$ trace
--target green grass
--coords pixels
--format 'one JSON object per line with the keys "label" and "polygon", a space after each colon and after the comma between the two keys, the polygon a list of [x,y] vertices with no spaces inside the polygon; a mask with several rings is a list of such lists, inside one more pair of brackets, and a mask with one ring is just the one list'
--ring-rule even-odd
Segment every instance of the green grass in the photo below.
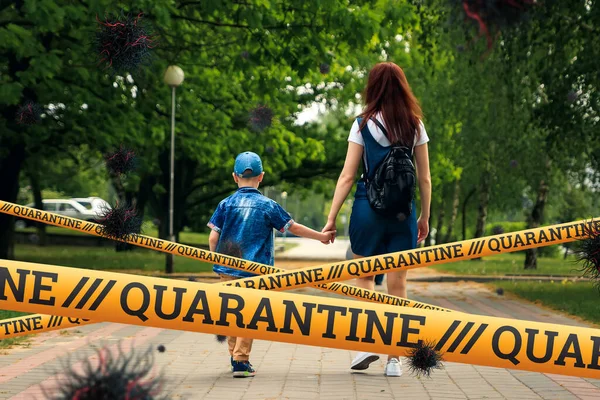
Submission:
{"label": "green grass", "polygon": [[[53,247],[40,247],[33,245],[15,244],[15,259],[19,261],[98,270],[114,271],[123,270],[142,270],[148,272],[163,272],[165,267],[165,253],[136,247],[133,251],[117,252],[112,248],[69,246]],[[174,272],[212,272],[212,264],[202,262],[176,255],[174,262]]]}
{"label": "green grass", "polygon": [[[179,235],[179,242],[189,244],[198,245],[196,244],[207,245],[208,243],[208,239],[209,233],[181,232]],[[60,235],[85,235],[89,236],[91,235],[78,231],[59,227],[51,226],[47,226],[45,231],[49,234]],[[153,226],[148,228],[144,228],[142,233],[147,236],[158,237],[158,230]],[[18,229],[15,231],[20,232],[35,233],[36,229],[32,227],[30,228]]]}
{"label": "green grass", "polygon": [[[28,336],[22,336],[20,337],[12,338],[0,340],[0,349],[8,348],[28,340]],[[0,320],[8,319],[17,317],[23,315],[27,315],[27,313],[18,312],[12,311],[0,310]]]}
{"label": "green grass", "polygon": [[597,288],[594,288],[592,282],[564,282],[557,281],[553,283],[549,282],[521,282],[497,281],[493,283],[496,287],[501,287],[506,291],[533,302],[538,302],[555,310],[561,311],[576,316],[593,323],[600,324],[600,316],[598,304],[600,300],[600,294]]}
{"label": "green grass", "polygon": [[495,256],[487,257],[477,261],[468,260],[439,265],[430,267],[440,271],[463,275],[567,275],[571,275],[580,276],[581,274],[578,270],[579,266],[574,262],[574,258],[570,256],[564,261],[562,257],[556,258],[538,258],[538,265],[537,269],[531,270],[525,270],[523,266],[525,255],[521,253],[514,253],[510,254],[503,254]]}

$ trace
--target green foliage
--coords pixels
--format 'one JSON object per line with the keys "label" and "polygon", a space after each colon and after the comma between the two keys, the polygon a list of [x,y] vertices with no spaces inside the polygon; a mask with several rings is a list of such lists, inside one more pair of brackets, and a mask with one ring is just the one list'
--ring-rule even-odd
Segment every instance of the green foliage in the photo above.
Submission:
{"label": "green foliage", "polygon": [[[15,245],[15,259],[21,261],[97,270],[114,271],[127,271],[131,273],[151,273],[164,270],[165,254],[151,250],[139,248],[129,252],[116,252],[109,248],[87,247],[39,247],[31,245]],[[195,273],[212,271],[212,264],[205,263],[179,256],[175,261],[178,272],[186,272]]]}
{"label": "green foliage", "polygon": [[[28,335],[22,336],[13,338],[5,339],[0,340],[0,350],[2,349],[9,348],[13,346],[24,342],[28,340]],[[29,314],[25,313],[5,310],[0,310],[0,320],[13,318]]]}
{"label": "green foliage", "polygon": [[555,310],[579,317],[596,324],[600,323],[600,317],[598,313],[598,291],[591,282],[570,282],[566,281],[562,282],[557,281],[552,283],[526,282],[514,282],[500,281],[494,283],[495,286],[501,287],[507,291],[527,300],[547,306]]}
{"label": "green foliage", "polygon": [[[249,2],[204,1],[200,2],[136,0],[125,5],[126,10],[144,11],[144,18],[153,25],[160,42],[151,66],[116,77],[96,67],[92,45],[97,16],[119,9],[110,1],[66,2],[43,0],[6,3],[0,25],[0,180],[7,183],[0,190],[0,198],[15,201],[11,183],[21,169],[19,202],[31,201],[31,192],[24,190],[35,171],[46,196],[91,196],[134,201],[148,218],[161,220],[159,236],[166,236],[168,209],[171,91],[161,80],[167,65],[178,64],[187,76],[176,92],[175,231],[187,226],[202,230],[217,203],[236,189],[230,173],[236,154],[247,149],[261,154],[266,172],[264,186],[275,186],[292,194],[312,192],[330,197],[345,158],[348,134],[368,70],[378,61],[394,61],[402,67],[423,109],[429,141],[434,219],[443,209],[442,232],[447,232],[454,206],[452,199],[457,180],[460,187],[458,215],[453,226],[454,236],[461,237],[463,201],[472,193],[466,208],[466,234],[472,235],[484,199],[485,183],[489,182],[488,221],[526,221],[531,213],[542,178],[551,187],[541,223],[561,222],[597,215],[599,170],[598,111],[599,8],[596,3],[571,0],[545,3],[535,9],[526,23],[502,31],[490,53],[485,54],[484,40],[470,45],[471,25],[463,24],[460,7],[450,8],[447,1],[437,0],[426,3],[379,0],[340,1],[260,0]],[[101,155],[123,144],[135,150],[141,162],[137,170],[120,181],[106,174]],[[13,118],[18,106],[29,99],[47,108],[41,124],[33,126],[17,125]],[[248,123],[250,110],[259,105],[269,106],[275,117],[272,125],[260,134],[251,130]],[[328,111],[317,120],[301,125],[294,124],[299,112],[317,104]],[[317,225],[325,203],[314,195],[309,220]],[[6,237],[3,224],[0,228],[0,253]],[[23,154],[18,163],[11,163],[9,155]],[[321,73],[320,64],[329,64],[329,73]]]}
{"label": "green foliage", "polygon": [[486,235],[493,235],[503,233],[513,232],[522,230],[526,229],[526,222],[519,222],[503,221],[501,222],[488,223],[486,226]]}
{"label": "green foliage", "polygon": [[483,275],[487,276],[500,275],[526,275],[530,274],[537,275],[568,276],[580,276],[579,267],[575,262],[574,258],[570,256],[565,260],[557,258],[543,258],[539,260],[537,269],[523,271],[523,261],[525,257],[522,251],[516,253],[496,255],[491,257],[485,257],[478,261],[474,261],[468,260],[433,266],[434,269],[459,275]]}

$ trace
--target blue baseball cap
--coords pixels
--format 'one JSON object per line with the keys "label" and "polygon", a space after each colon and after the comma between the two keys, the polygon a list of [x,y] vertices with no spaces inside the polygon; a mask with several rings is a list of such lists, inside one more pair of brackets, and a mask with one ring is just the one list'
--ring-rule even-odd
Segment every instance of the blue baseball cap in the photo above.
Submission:
{"label": "blue baseball cap", "polygon": [[234,166],[234,172],[237,176],[245,178],[254,177],[259,176],[263,171],[262,162],[260,158],[256,153],[250,152],[244,152],[239,154],[236,158]]}

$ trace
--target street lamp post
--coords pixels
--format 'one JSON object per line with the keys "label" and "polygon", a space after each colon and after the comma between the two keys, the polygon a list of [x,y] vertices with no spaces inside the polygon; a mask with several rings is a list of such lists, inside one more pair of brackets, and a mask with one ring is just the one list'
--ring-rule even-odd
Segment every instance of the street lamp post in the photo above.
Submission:
{"label": "street lamp post", "polygon": [[[172,88],[172,104],[171,127],[170,181],[169,200],[169,240],[173,242],[175,241],[173,232],[174,210],[174,176],[175,154],[175,115],[176,93],[176,87],[180,85],[184,79],[184,71],[179,67],[171,64],[167,69],[164,75],[164,82]],[[166,256],[166,273],[173,273],[173,255],[169,253]]]}

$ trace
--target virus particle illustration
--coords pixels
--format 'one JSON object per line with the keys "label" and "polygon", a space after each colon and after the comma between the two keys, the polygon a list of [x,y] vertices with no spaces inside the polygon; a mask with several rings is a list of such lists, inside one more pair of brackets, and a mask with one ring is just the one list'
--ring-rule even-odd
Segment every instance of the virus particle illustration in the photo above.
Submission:
{"label": "virus particle illustration", "polygon": [[41,116],[43,112],[43,108],[39,104],[29,101],[19,107],[17,111],[16,118],[16,123],[23,125],[33,125],[38,123],[42,120]]}
{"label": "virus particle illustration", "polygon": [[261,132],[271,126],[273,120],[274,114],[271,108],[265,105],[259,105],[250,112],[250,125],[253,130],[257,132]]}
{"label": "virus particle illustration", "polygon": [[219,343],[223,343],[226,342],[227,338],[227,336],[221,335],[216,335],[216,339]]}
{"label": "virus particle illustration", "polygon": [[115,207],[104,207],[101,213],[98,217],[101,228],[100,234],[107,238],[115,240],[126,240],[132,235],[139,234],[141,233],[142,219],[137,215],[137,211],[133,207],[129,207],[126,203],[117,203]]}
{"label": "virus particle illustration", "polygon": [[156,41],[147,24],[142,22],[142,12],[136,15],[122,11],[119,15],[108,15],[103,22],[97,16],[98,27],[95,40],[96,49],[99,59],[98,64],[104,64],[105,69],[111,68],[114,73],[121,73],[133,71],[137,69],[142,65],[148,65],[152,55],[151,51],[156,45]]}
{"label": "virus particle illustration", "polygon": [[575,249],[575,253],[577,257],[577,262],[581,264],[581,271],[584,277],[591,279],[596,287],[600,290],[600,229],[597,222],[591,221],[584,230],[586,238],[577,242]]}
{"label": "virus particle illustration", "polygon": [[477,26],[479,31],[477,39],[483,36],[486,36],[488,49],[491,49],[493,42],[493,36],[497,34],[501,29],[515,25],[521,22],[526,15],[529,8],[535,4],[535,0],[450,0],[454,5],[458,5],[464,12],[466,19],[473,21]]}
{"label": "virus particle illustration", "polygon": [[132,171],[136,168],[137,164],[137,160],[134,151],[121,147],[117,151],[104,155],[105,162],[108,169],[111,174],[120,175],[126,174]]}
{"label": "virus particle illustration", "polygon": [[112,351],[105,346],[96,350],[96,357],[85,356],[80,360],[64,359],[61,373],[64,377],[61,381],[61,385],[51,391],[43,387],[43,391],[46,399],[59,400],[98,400],[103,399],[124,400],[128,399],[151,400],[167,399],[160,394],[164,383],[162,376],[155,376],[152,371],[154,364],[152,347],[143,352],[130,351],[126,352],[120,348],[116,351]]}
{"label": "virus particle illustration", "polygon": [[573,103],[577,100],[578,96],[578,93],[575,91],[570,91],[567,95],[567,99],[568,103],[572,104]]}
{"label": "virus particle illustration", "polygon": [[440,369],[443,367],[442,362],[443,361],[441,353],[435,349],[436,343],[432,342],[419,341],[416,347],[411,349],[408,355],[409,368],[417,377],[424,376],[430,377],[431,373],[434,369]]}

